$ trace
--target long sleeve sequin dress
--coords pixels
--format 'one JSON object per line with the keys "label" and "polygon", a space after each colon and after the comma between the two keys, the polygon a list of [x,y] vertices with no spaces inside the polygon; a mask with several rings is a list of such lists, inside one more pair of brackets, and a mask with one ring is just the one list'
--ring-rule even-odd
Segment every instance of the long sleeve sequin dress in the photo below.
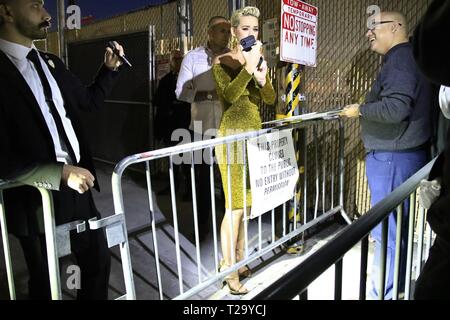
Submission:
{"label": "long sleeve sequin dress", "polygon": [[[222,102],[224,109],[224,113],[221,120],[217,136],[220,137],[261,129],[262,125],[259,109],[259,104],[262,99],[266,104],[273,105],[276,98],[276,94],[268,76],[265,86],[261,88],[251,74],[249,74],[245,68],[241,67],[235,70],[223,64],[215,64],[213,67],[213,73],[216,83],[217,92]],[[229,156],[231,179],[231,208],[229,202],[227,149],[226,145],[221,145],[216,147],[216,154],[222,179],[223,188],[225,195],[225,203],[227,209],[241,209],[244,205],[244,173],[243,142],[236,142],[229,145]],[[250,207],[251,203],[250,185],[247,180],[246,187],[246,205]]]}

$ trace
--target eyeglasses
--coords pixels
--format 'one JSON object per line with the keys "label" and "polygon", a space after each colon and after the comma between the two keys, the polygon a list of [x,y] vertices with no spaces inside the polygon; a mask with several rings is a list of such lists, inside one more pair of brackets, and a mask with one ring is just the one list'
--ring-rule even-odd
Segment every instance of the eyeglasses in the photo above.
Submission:
{"label": "eyeglasses", "polygon": [[375,21],[371,23],[370,27],[368,27],[368,30],[374,30],[378,24],[379,25],[389,23],[396,23],[400,26],[402,26],[402,24],[392,20],[388,21],[381,21],[375,22]]}

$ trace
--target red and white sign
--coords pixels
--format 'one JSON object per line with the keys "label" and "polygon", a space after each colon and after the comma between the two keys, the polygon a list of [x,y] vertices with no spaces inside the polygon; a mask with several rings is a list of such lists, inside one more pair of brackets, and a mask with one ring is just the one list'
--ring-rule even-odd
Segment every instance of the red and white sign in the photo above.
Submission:
{"label": "red and white sign", "polygon": [[316,67],[317,45],[317,34],[318,12],[318,8],[297,0],[281,0],[281,22],[280,45],[280,60],[287,62],[301,64]]}

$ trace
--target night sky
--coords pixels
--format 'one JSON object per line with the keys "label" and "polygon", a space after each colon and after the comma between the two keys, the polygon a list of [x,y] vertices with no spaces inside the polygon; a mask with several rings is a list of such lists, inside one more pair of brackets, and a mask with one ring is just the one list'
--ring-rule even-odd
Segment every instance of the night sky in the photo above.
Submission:
{"label": "night sky", "polygon": [[[91,15],[97,20],[101,20],[113,16],[148,6],[170,2],[167,0],[74,0],[75,4],[81,7],[81,16],[84,17]],[[56,0],[45,0],[45,6],[46,8],[52,16],[55,26],[57,12],[56,7]],[[65,0],[66,6],[68,6],[69,0]]]}

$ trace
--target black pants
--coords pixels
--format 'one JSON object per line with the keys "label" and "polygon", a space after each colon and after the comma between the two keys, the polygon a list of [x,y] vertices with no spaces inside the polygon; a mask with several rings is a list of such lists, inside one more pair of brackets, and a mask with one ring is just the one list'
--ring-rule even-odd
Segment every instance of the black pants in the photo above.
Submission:
{"label": "black pants", "polygon": [[438,236],[430,250],[430,254],[416,283],[414,294],[414,300],[450,300],[450,248],[449,244]]}
{"label": "black pants", "polygon": [[[210,153],[209,149],[202,149],[194,152],[194,164],[196,184],[197,206],[200,238],[204,238],[212,229],[211,220],[211,214],[212,210],[211,201],[210,169],[209,161],[204,161],[210,159]],[[192,141],[200,141],[205,138],[198,133],[191,132]],[[214,171],[217,171],[217,164],[214,164],[215,168]],[[215,137],[207,137],[211,139]]]}
{"label": "black pants", "polygon": [[198,215],[200,237],[204,237],[212,228],[210,223],[211,219],[211,197],[210,174],[210,166],[205,163],[200,164],[195,164],[196,186],[197,203]]}
{"label": "black pants", "polygon": [[[110,256],[103,230],[91,230],[87,229],[85,232],[78,234],[72,230],[71,237],[71,248],[81,272],[81,287],[77,292],[77,299],[82,300],[103,300],[108,298],[108,288],[110,269]],[[29,235],[27,236],[18,236],[20,242],[23,250],[29,274],[29,295],[30,299],[51,299],[49,280],[48,267],[44,235]],[[64,187],[60,192],[54,193],[54,200],[55,214],[57,225],[78,219],[87,220],[92,217],[99,217],[99,214],[95,206],[90,192],[81,195],[74,191]],[[64,289],[66,283],[61,283],[61,288]]]}

